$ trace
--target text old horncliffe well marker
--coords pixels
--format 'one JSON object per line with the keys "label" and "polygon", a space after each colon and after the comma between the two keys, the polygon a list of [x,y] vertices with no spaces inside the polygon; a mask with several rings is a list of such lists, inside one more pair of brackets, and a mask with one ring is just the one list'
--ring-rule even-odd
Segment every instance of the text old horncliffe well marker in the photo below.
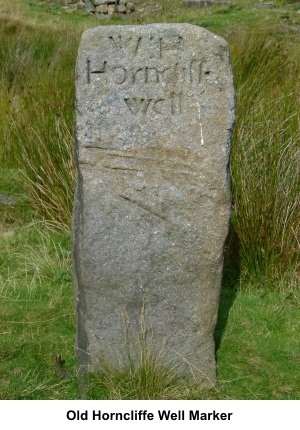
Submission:
{"label": "text old horncliffe well marker", "polygon": [[126,366],[129,354],[132,360],[138,360],[141,336],[155,354],[164,354],[166,362],[177,368],[178,374],[191,375],[204,387],[215,383],[215,355],[213,335],[216,322],[223,261],[223,248],[228,229],[230,209],[229,173],[228,168],[231,132],[234,118],[234,91],[226,41],[202,28],[187,24],[154,24],[142,26],[103,26],[85,31],[80,44],[76,70],[76,159],[78,178],[73,221],[74,241],[74,275],[77,305],[77,346],[79,367],[93,371],[100,369],[104,360]]}

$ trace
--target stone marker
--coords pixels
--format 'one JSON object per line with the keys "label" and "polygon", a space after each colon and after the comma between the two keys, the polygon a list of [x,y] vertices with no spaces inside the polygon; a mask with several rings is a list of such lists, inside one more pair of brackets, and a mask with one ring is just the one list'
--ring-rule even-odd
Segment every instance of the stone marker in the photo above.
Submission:
{"label": "stone marker", "polygon": [[79,368],[94,371],[105,361],[126,366],[129,354],[133,361],[138,360],[141,336],[156,355],[165,355],[165,363],[176,367],[179,375],[191,375],[205,388],[216,383],[215,353],[213,334],[216,322],[223,263],[223,248],[228,229],[230,210],[229,172],[228,168],[230,140],[234,117],[234,91],[226,41],[202,28],[187,24],[154,24],[142,26],[104,26],[84,31],[79,50],[76,71],[76,158],[78,177],[73,223],[74,239],[74,276],[77,305],[77,347]]}

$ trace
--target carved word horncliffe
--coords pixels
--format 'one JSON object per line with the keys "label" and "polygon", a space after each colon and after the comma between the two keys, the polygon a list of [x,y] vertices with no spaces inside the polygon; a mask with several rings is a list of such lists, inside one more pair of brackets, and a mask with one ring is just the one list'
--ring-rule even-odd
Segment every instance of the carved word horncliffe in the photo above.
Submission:
{"label": "carved word horncliffe", "polygon": [[179,81],[192,84],[193,83],[199,84],[201,82],[202,74],[202,64],[201,60],[193,60],[187,65],[181,65],[178,62],[173,65],[167,66],[147,66],[127,67],[120,65],[109,65],[107,61],[104,61],[104,63],[96,68],[92,68],[91,61],[87,58],[87,83],[91,84],[91,75],[99,75],[103,76],[105,85],[118,84],[116,85],[129,84],[165,84],[172,83]]}

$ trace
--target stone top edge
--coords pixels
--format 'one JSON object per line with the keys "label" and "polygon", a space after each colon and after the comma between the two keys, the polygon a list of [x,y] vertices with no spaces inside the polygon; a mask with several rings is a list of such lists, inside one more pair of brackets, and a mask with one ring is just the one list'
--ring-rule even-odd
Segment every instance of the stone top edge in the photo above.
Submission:
{"label": "stone top edge", "polygon": [[114,31],[114,30],[121,31],[126,31],[130,30],[135,31],[139,29],[142,31],[152,30],[175,29],[182,30],[195,31],[199,34],[202,34],[219,41],[219,43],[223,44],[227,46],[227,42],[220,36],[200,26],[194,24],[186,23],[150,23],[152,24],[132,25],[111,25],[99,26],[87,29],[83,32],[82,37],[83,39],[87,38],[91,36],[95,33],[104,33],[109,30]]}

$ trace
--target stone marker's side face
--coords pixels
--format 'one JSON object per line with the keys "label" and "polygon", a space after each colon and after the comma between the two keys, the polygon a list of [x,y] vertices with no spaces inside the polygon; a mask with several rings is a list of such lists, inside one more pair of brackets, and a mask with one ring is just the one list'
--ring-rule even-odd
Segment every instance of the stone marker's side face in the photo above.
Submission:
{"label": "stone marker's side face", "polygon": [[163,350],[167,361],[178,364],[178,371],[183,374],[192,372],[197,380],[205,385],[215,384],[215,365],[213,333],[216,321],[223,260],[223,246],[227,234],[230,209],[228,170],[229,148],[234,112],[233,86],[226,42],[202,28],[186,24],[173,25],[155,24],[144,26],[106,26],[87,30],[82,37],[77,61],[76,118],[76,157],[78,177],[74,216],[74,265],[78,319],[78,336],[77,341],[79,365],[95,370],[103,358],[126,365],[126,347],[133,356],[143,326],[147,330],[148,340],[157,354]]}

